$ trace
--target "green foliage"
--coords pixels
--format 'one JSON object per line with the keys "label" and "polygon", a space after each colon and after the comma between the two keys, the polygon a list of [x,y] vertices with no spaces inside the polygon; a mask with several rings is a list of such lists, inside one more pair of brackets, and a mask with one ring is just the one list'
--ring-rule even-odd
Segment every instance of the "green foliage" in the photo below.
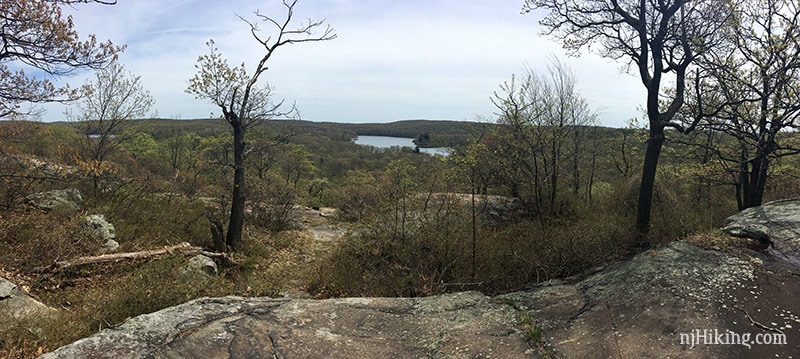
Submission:
{"label": "green foliage", "polygon": [[221,106],[226,106],[233,101],[232,98],[237,95],[237,91],[244,88],[249,80],[244,63],[237,66],[231,67],[219,51],[213,40],[209,40],[206,44],[210,51],[208,54],[199,56],[195,68],[199,71],[189,81],[189,85],[185,92],[195,95],[196,99],[206,99],[211,101],[214,105]]}
{"label": "green foliage", "polygon": [[525,311],[517,311],[517,320],[518,324],[524,331],[526,335],[526,340],[534,346],[538,346],[542,345],[543,328],[537,326],[533,316],[529,312]]}
{"label": "green foliage", "polygon": [[339,196],[337,200],[336,205],[339,210],[339,216],[342,220],[359,222],[368,220],[371,213],[372,209],[377,207],[380,201],[380,196],[378,184],[374,175],[363,170],[357,170],[348,172]]}
{"label": "green foliage", "polygon": [[477,241],[477,269],[473,278],[470,260],[470,219],[465,209],[449,208],[449,216],[428,222],[414,222],[407,224],[405,239],[401,239],[387,226],[359,227],[338,243],[320,265],[312,288],[327,295],[367,296],[416,296],[468,289],[477,289],[489,293],[499,293],[521,289],[532,283],[571,275],[630,253],[631,235],[623,219],[584,220],[578,223],[562,223],[545,227],[536,222],[523,222],[493,230],[481,224]]}
{"label": "green foliage", "polygon": [[157,156],[157,144],[151,134],[144,132],[136,132],[131,135],[122,143],[122,147],[134,158],[153,157]]}
{"label": "green foliage", "polygon": [[310,159],[311,155],[302,145],[296,144],[287,144],[286,146],[282,146],[277,159],[278,165],[283,174],[287,185],[291,184],[297,190],[299,180],[310,177],[314,171],[314,166]]}

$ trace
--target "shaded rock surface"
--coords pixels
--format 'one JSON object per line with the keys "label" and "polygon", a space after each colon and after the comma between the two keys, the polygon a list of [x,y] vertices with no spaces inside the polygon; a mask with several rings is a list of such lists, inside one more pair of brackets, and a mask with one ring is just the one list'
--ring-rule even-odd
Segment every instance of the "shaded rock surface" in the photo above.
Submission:
{"label": "shaded rock surface", "polygon": [[516,329],[516,313],[514,309],[475,292],[466,292],[425,298],[356,298],[317,300],[226,297],[209,299],[204,298],[131,319],[118,328],[106,330],[40,357],[42,358],[271,358],[531,358],[532,354],[520,330]]}
{"label": "shaded rock surface", "polygon": [[[800,303],[794,298],[799,289],[798,279],[788,271],[774,271],[763,265],[761,260],[745,257],[741,258],[713,250],[708,250],[683,242],[675,242],[664,248],[645,252],[628,261],[617,263],[587,277],[575,277],[560,281],[553,281],[529,290],[500,296],[522,310],[529,311],[542,329],[546,347],[555,357],[576,358],[725,358],[790,357],[800,352],[800,335],[797,329],[800,325]],[[707,345],[704,338],[695,335],[699,342],[693,346],[688,342],[681,344],[681,335],[698,334],[698,330],[713,342],[718,334],[733,333],[751,335],[749,344]],[[757,345],[755,335],[781,334],[776,331],[786,334],[786,345]],[[774,330],[766,330],[751,323],[751,319]]]}

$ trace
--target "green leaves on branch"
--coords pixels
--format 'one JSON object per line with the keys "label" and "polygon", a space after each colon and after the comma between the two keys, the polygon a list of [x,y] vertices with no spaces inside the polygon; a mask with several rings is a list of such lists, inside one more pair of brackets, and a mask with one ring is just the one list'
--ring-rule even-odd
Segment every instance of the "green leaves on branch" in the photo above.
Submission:
{"label": "green leaves on branch", "polygon": [[207,54],[199,56],[195,66],[197,73],[189,81],[189,86],[185,92],[195,95],[196,99],[206,99],[218,106],[226,106],[232,103],[237,91],[242,88],[247,84],[248,78],[244,63],[232,68],[222,56],[215,44],[214,40],[209,40],[206,44],[211,52]]}

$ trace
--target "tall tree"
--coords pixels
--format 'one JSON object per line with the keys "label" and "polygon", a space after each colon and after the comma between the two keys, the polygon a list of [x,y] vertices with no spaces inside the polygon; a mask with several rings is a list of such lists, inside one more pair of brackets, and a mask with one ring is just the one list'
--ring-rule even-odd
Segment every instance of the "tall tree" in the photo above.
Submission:
{"label": "tall tree", "polygon": [[[230,216],[225,241],[232,250],[238,250],[241,242],[245,215],[245,162],[247,154],[245,135],[249,127],[264,120],[284,117],[297,116],[294,107],[288,110],[282,110],[283,100],[275,104],[272,100],[273,90],[269,85],[259,86],[259,79],[268,69],[267,64],[275,52],[284,46],[297,43],[325,41],[337,37],[333,29],[321,20],[308,20],[296,27],[293,23],[295,6],[298,0],[283,0],[286,11],[284,18],[278,18],[255,12],[258,22],[252,22],[240,17],[250,28],[253,38],[260,44],[264,51],[252,74],[248,74],[243,63],[239,66],[231,67],[215,46],[213,40],[207,42],[211,53],[199,57],[196,67],[199,71],[189,82],[188,93],[194,94],[196,98],[209,100],[221,110],[223,120],[230,124],[233,131],[234,173]],[[271,31],[262,32],[258,23],[264,23]]]}
{"label": "tall tree", "polygon": [[[88,0],[15,0],[13,1],[0,1],[0,118],[13,118],[27,115],[31,112],[22,109],[22,104],[29,103],[64,102],[74,100],[80,95],[79,91],[68,86],[58,87],[44,76],[36,76],[29,73],[42,72],[50,76],[64,76],[74,74],[77,70],[87,68],[102,68],[111,60],[116,59],[117,53],[124,48],[115,46],[109,41],[100,43],[93,34],[82,40],[74,28],[72,17],[63,15],[60,5],[88,2],[95,2]],[[113,1],[96,1],[97,3],[113,4]]]}
{"label": "tall tree", "polygon": [[738,147],[736,152],[726,152],[719,148],[711,148],[721,159],[734,165],[737,171],[734,182],[739,210],[761,205],[763,198],[771,161],[780,157],[800,153],[800,148],[788,141],[790,136],[781,136],[788,130],[796,130],[800,116],[800,10],[800,5],[794,0],[750,0],[737,5],[733,20],[725,33],[726,45],[710,52],[700,63],[701,69],[695,72],[692,95],[687,117],[704,119],[700,125],[703,129],[723,133],[733,138]]}
{"label": "tall tree", "polygon": [[[539,8],[549,10],[549,14],[540,21],[546,33],[560,40],[565,48],[575,54],[590,47],[602,56],[624,61],[634,65],[647,92],[646,109],[649,125],[649,131],[638,199],[636,226],[641,246],[649,245],[647,236],[650,226],[653,193],[658,162],[665,137],[665,129],[672,128],[684,133],[692,131],[695,127],[694,123],[685,126],[674,119],[684,102],[687,68],[703,53],[714,46],[717,39],[717,31],[727,20],[730,14],[729,0],[526,0],[523,9],[526,13]],[[663,90],[671,79],[676,91],[669,93]],[[673,75],[670,79],[664,75]]]}

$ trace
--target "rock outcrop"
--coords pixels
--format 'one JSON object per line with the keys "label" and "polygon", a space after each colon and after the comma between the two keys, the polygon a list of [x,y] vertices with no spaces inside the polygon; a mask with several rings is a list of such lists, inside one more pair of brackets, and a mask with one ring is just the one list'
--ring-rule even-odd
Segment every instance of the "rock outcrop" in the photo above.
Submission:
{"label": "rock outcrop", "polygon": [[77,189],[65,189],[63,190],[55,190],[31,194],[26,197],[27,203],[34,208],[45,210],[52,210],[58,207],[62,207],[68,210],[77,211],[83,200],[82,196]]}
{"label": "rock outcrop", "polygon": [[[800,286],[790,272],[775,272],[766,268],[760,259],[740,258],[714,250],[708,250],[683,242],[675,242],[664,248],[645,252],[628,261],[615,264],[585,278],[577,277],[547,283],[530,290],[501,296],[522,310],[528,311],[542,330],[547,349],[557,357],[574,358],[712,358],[788,357],[791,353],[800,353],[800,337],[796,328],[800,325],[800,304],[793,298]],[[714,335],[729,332],[749,336],[753,342],[725,345],[705,345],[704,333],[712,341]],[[788,345],[756,345],[755,335],[770,335],[786,333]],[[700,341],[691,346],[692,333]],[[762,324],[766,329],[756,326],[754,322]]]}
{"label": "rock outcrop", "polygon": [[787,260],[800,262],[796,260],[800,255],[800,198],[796,198],[770,202],[760,206],[746,209],[728,218],[722,231],[738,237],[746,237],[761,241],[767,240],[771,242],[775,250],[780,254],[785,255]]}
{"label": "rock outcrop", "polygon": [[800,302],[795,298],[800,291],[800,266],[794,261],[800,228],[800,200],[773,202],[730,218],[726,231],[741,228],[767,234],[778,250],[762,252],[728,248],[724,251],[707,249],[685,242],[677,242],[574,277],[547,282],[526,290],[491,298],[475,292],[456,293],[424,298],[353,298],[320,300],[225,297],[200,299],[138,317],[47,354],[41,358],[135,358],[156,357],[179,358],[202,357],[227,358],[591,358],[791,358],[800,353]]}
{"label": "rock outcrop", "polygon": [[104,215],[100,214],[98,215],[92,215],[86,216],[83,226],[85,232],[98,242],[103,244],[102,245],[101,253],[114,253],[119,247],[119,243],[115,240],[116,234],[114,226],[105,219]]}
{"label": "rock outcrop", "polygon": [[0,277],[0,323],[12,319],[20,319],[32,315],[46,315],[55,312],[55,310],[32,298],[26,294],[13,283],[4,278]]}
{"label": "rock outcrop", "polygon": [[[424,298],[353,298],[320,300],[225,297],[200,299],[135,318],[41,357],[46,358],[91,357],[95,358],[192,357],[238,358],[524,358],[549,357],[580,358],[655,358],[670,357],[693,358],[722,357],[728,358],[787,357],[800,352],[800,303],[794,298],[800,290],[800,281],[795,275],[771,264],[774,259],[735,256],[677,241],[664,248],[648,251],[628,260],[583,275],[542,284],[531,289],[492,298],[471,291]],[[786,342],[780,345],[758,344],[756,335]],[[718,339],[732,344],[705,344]],[[532,318],[533,322],[526,328],[523,317]]]}
{"label": "rock outcrop", "polygon": [[133,318],[117,328],[106,330],[45,355],[41,358],[347,358],[530,358],[532,354],[523,334],[516,326],[516,310],[473,291],[425,298],[358,298],[314,300],[227,297],[199,299],[154,313]]}
{"label": "rock outcrop", "polygon": [[198,254],[188,260],[187,264],[182,268],[182,273],[188,276],[195,275],[216,276],[218,273],[218,269],[217,265],[214,260],[202,254]]}

